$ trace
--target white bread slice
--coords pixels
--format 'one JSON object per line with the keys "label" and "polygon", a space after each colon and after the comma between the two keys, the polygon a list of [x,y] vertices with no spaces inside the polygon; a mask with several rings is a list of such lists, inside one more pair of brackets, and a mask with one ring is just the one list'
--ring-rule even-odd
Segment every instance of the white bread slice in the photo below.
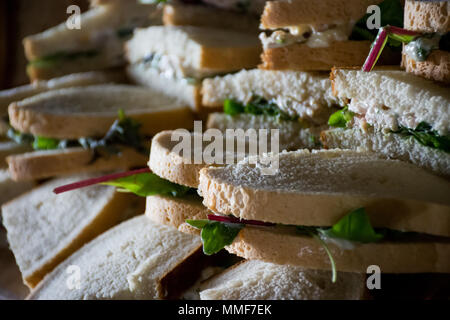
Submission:
{"label": "white bread slice", "polygon": [[227,269],[220,274],[209,280],[200,287],[200,299],[205,300],[358,300],[366,298],[365,285],[365,274],[339,272],[336,283],[330,282],[331,272],[320,270],[309,270],[296,266],[274,264],[256,260],[246,260]]}
{"label": "white bread slice", "polygon": [[[348,40],[346,41],[336,41],[331,43],[326,47],[311,48],[306,43],[298,43],[282,47],[265,49],[262,58],[262,63],[259,68],[270,70],[284,70],[307,71],[328,71],[335,67],[359,67],[363,65],[367,57],[370,50],[370,41],[358,41]],[[379,65],[398,65],[400,59],[399,54],[386,47],[377,63]]]}
{"label": "white bread slice", "polygon": [[[53,188],[90,177],[86,175],[78,175],[50,181],[26,194],[2,206],[3,222],[7,231],[8,240],[22,274],[24,282],[31,288],[37,285],[47,273],[51,272],[56,266],[87,242],[122,220],[123,215],[132,204],[140,200],[130,194],[117,193],[114,187],[98,185],[90,188],[80,189],[57,195],[52,192]],[[137,205],[135,210],[140,210],[142,206]]]}
{"label": "white bread slice", "polygon": [[154,222],[171,226],[177,228],[179,231],[191,234],[200,235],[200,230],[191,226],[184,221],[190,219],[196,220],[207,219],[207,215],[212,213],[202,204],[200,196],[190,195],[182,197],[177,197],[154,195],[156,196],[148,196],[146,200],[146,209],[145,213],[148,218]]}
{"label": "white bread slice", "polygon": [[233,99],[241,103],[247,103],[254,96],[259,96],[269,101],[273,101],[284,111],[292,115],[297,115],[303,118],[315,121],[320,124],[323,123],[325,118],[327,119],[330,112],[330,107],[338,103],[331,90],[331,84],[328,78],[328,73],[314,73],[287,71],[283,72],[254,69],[249,71],[243,70],[234,74],[204,80],[202,84],[203,105],[213,107],[222,106],[225,99]]}
{"label": "white bread slice", "polygon": [[354,0],[350,1],[344,0],[322,1],[296,0],[294,1],[267,1],[261,19],[261,26],[265,29],[274,29],[302,25],[315,24],[339,24],[351,21],[357,21],[365,15],[368,6],[382,2],[382,0]]}
{"label": "white bread slice", "polygon": [[126,78],[124,72],[121,70],[113,70],[109,71],[96,71],[81,73],[70,74],[59,78],[55,78],[47,81],[45,80],[36,81],[30,84],[6,90],[0,91],[0,113],[6,115],[9,104],[13,102],[22,100],[31,96],[44,92],[52,90],[70,87],[78,87],[104,83],[117,82],[125,82]]}
{"label": "white bread slice", "polygon": [[0,168],[8,167],[7,163],[6,158],[11,155],[18,154],[30,151],[32,149],[30,146],[16,143],[11,141],[7,141],[9,142],[0,142]]}
{"label": "white bread slice", "polygon": [[33,188],[36,184],[32,181],[26,181],[16,182],[12,180],[9,171],[4,169],[0,169],[0,205],[1,205],[26,192]]}
{"label": "white bread slice", "polygon": [[[333,68],[331,75],[333,93],[342,100],[350,99],[349,110],[359,114],[378,114],[373,121],[380,121],[385,117],[396,117],[400,124],[414,129],[420,122],[425,121],[441,134],[445,134],[450,131],[450,91],[446,88],[438,85],[431,81],[415,76],[403,71],[391,70],[375,70],[371,72],[365,72],[358,70]],[[373,125],[381,126],[374,122]]]}
{"label": "white bread slice", "polygon": [[405,0],[404,17],[404,28],[424,33],[433,33],[435,32],[446,33],[450,31],[450,18],[449,14],[450,10],[450,3],[447,1],[432,1],[428,2],[412,0]]}
{"label": "white bread slice", "polygon": [[69,30],[66,25],[66,22],[60,24],[41,33],[26,37],[23,41],[25,49],[26,56],[29,61],[58,52],[70,52],[90,49],[104,46],[107,47],[108,42],[103,42],[95,38],[103,35],[103,37],[108,36],[106,39],[111,41],[116,40],[120,43],[119,38],[113,37],[118,29],[128,26],[146,26],[152,23],[161,23],[161,12],[157,15],[151,17],[152,13],[161,10],[155,5],[141,5],[134,1],[115,1],[103,5],[97,6],[82,14],[81,19],[82,28],[79,30]]}
{"label": "white bread slice", "polygon": [[[151,222],[146,216],[139,216],[117,226],[95,239],[75,253],[59,266],[38,285],[28,298],[36,300],[53,299],[65,299],[69,300],[88,299],[153,299],[176,298],[178,293],[185,286],[196,280],[195,273],[202,271],[198,264],[201,252],[201,243],[199,237],[182,233],[173,228]],[[69,290],[66,284],[67,276],[67,268],[72,265],[79,266],[81,271],[80,289]]]}
{"label": "white bread slice", "polygon": [[220,9],[208,6],[183,4],[165,4],[163,11],[163,21],[164,25],[180,26],[187,25],[203,27],[209,27],[257,34],[259,29],[259,19],[255,16],[238,12]]}
{"label": "white bread slice", "polygon": [[189,128],[193,125],[193,117],[189,108],[170,97],[164,95],[159,92],[137,86],[105,84],[82,87],[68,88],[45,92],[10,105],[9,110],[10,123],[16,129],[22,132],[45,137],[61,139],[77,139],[81,137],[103,137],[117,118],[119,109],[123,110],[126,115],[137,120],[141,125],[141,134],[151,136],[164,129]]}
{"label": "white bread slice", "polygon": [[199,112],[202,106],[201,101],[201,86],[195,79],[193,83],[185,79],[178,79],[164,76],[156,69],[147,67],[143,64],[138,64],[140,63],[127,66],[127,73],[129,78],[136,84],[150,88],[153,90],[161,92],[168,96],[175,98],[183,105],[190,106],[193,111]]}
{"label": "white bread slice", "polygon": [[[382,273],[450,273],[450,242],[446,239],[437,241],[427,240],[395,241],[384,241],[375,243],[357,244],[351,249],[345,249],[332,242],[328,242],[327,245],[334,260],[338,271],[366,273],[368,267],[372,265],[379,266]],[[330,270],[330,260],[321,243],[313,237],[303,236],[294,233],[290,234],[267,228],[244,227],[231,245],[226,247],[228,251],[246,259],[255,259],[283,265],[287,264],[300,266],[309,269]]]}
{"label": "white bread slice", "polygon": [[325,148],[353,149],[354,150],[361,149],[376,153],[381,156],[390,159],[397,159],[409,162],[428,170],[436,174],[446,177],[450,177],[450,154],[443,151],[424,146],[412,138],[405,139],[401,135],[392,133],[375,132],[373,128],[369,128],[365,131],[359,128],[346,129],[336,128],[338,129],[326,130],[321,133],[321,142]]}
{"label": "white bread slice", "polygon": [[52,150],[44,150],[31,152],[15,155],[10,155],[6,160],[8,164],[11,176],[14,181],[21,181],[41,179],[64,175],[86,172],[121,170],[126,170],[135,167],[143,167],[149,158],[145,155],[134,150],[134,149],[123,147],[120,155],[112,155],[95,159],[92,150],[80,148],[72,148]]}
{"label": "white bread slice", "polygon": [[242,129],[244,130],[253,129],[257,130],[262,129],[275,129],[279,130],[279,151],[286,150],[295,150],[304,148],[313,149],[320,147],[319,139],[321,131],[326,129],[329,126],[312,126],[308,128],[302,123],[295,121],[281,121],[274,117],[260,115],[242,114],[232,116],[222,113],[213,113],[208,116],[207,128],[215,128],[225,133],[227,129]]}
{"label": "white bread slice", "polygon": [[126,53],[128,62],[132,64],[141,62],[144,58],[153,53],[171,57],[175,62],[173,67],[181,70],[185,77],[200,78],[223,72],[237,71],[243,68],[253,68],[259,63],[261,50],[261,46],[256,35],[242,33],[212,28],[206,28],[191,26],[155,26],[136,30],[132,39],[126,43]]}
{"label": "white bread slice", "polygon": [[[405,4],[404,27],[409,30],[417,31],[423,33],[433,33],[438,32],[444,34],[450,31],[450,1],[439,1],[429,2],[406,0]],[[403,54],[402,64],[406,71],[425,78],[450,84],[450,53],[442,50],[433,50],[425,61],[416,61],[412,59],[407,55]]]}
{"label": "white bread slice", "polygon": [[371,153],[335,149],[324,150],[284,152],[275,156],[279,161],[279,170],[272,175],[262,175],[261,170],[262,165],[250,165],[244,161],[236,165],[205,168],[200,171],[199,190],[204,198],[203,204],[214,212],[233,215],[240,218],[292,225],[311,226],[331,226],[344,216],[355,209],[364,207],[373,226],[405,231],[412,231],[450,237],[450,200],[448,196],[450,189],[450,182],[427,172],[413,165],[395,160],[384,160]]}

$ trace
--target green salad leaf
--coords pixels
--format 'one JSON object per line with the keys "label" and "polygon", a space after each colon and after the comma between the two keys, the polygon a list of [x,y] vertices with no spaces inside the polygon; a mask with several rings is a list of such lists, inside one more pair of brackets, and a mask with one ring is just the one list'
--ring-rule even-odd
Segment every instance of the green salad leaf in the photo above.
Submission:
{"label": "green salad leaf", "polygon": [[45,150],[58,149],[59,147],[60,141],[57,139],[47,138],[36,136],[35,138],[34,136],[33,148],[36,150]]}
{"label": "green salad leaf", "polygon": [[394,133],[401,134],[404,138],[412,137],[422,145],[436,149],[441,150],[447,153],[450,153],[450,135],[444,136],[439,135],[436,131],[432,129],[431,125],[425,122],[421,122],[415,129],[412,129],[400,126],[399,130],[392,132]]}
{"label": "green salad leaf", "polygon": [[33,144],[34,140],[34,136],[30,134],[27,134],[19,132],[10,127],[7,132],[7,137],[13,141],[19,144],[25,144],[29,145]]}
{"label": "green salad leaf", "polygon": [[348,106],[345,106],[344,108],[340,110],[333,113],[329,118],[328,123],[330,126],[343,128],[347,127],[348,122],[350,122],[353,118],[355,114],[352,112],[348,110]]}
{"label": "green salad leaf", "polygon": [[28,64],[40,68],[46,68],[55,67],[55,65],[65,61],[71,61],[79,59],[87,58],[91,58],[96,56],[100,53],[96,50],[86,50],[88,51],[70,52],[59,52],[39,58],[32,61]]}
{"label": "green salad leaf", "polygon": [[275,117],[280,120],[285,120],[294,121],[298,120],[298,116],[291,116],[285,112],[280,109],[275,103],[269,102],[265,99],[261,97],[255,96],[245,105],[231,99],[224,100],[224,113],[228,114],[233,116],[241,113],[245,113],[255,115],[264,115],[272,117]]}
{"label": "green salad leaf", "polygon": [[[403,27],[403,8],[402,4],[400,0],[385,0],[378,4],[381,12],[381,26],[391,25],[392,26]],[[377,35],[378,30],[376,29],[371,30],[367,29],[367,21],[371,14],[365,14],[361,19],[357,21],[352,31],[350,38],[350,40],[365,40],[374,41]],[[401,49],[401,42],[397,40],[393,39],[389,39],[387,44],[391,47]]]}
{"label": "green salad leaf", "polygon": [[131,192],[139,196],[144,197],[154,195],[168,195],[176,197],[180,197],[185,195],[190,192],[192,188],[173,183],[158,176],[158,175],[151,173],[141,173],[136,175],[126,177],[115,180],[102,183],[102,184],[114,186],[120,189],[117,191],[127,192]]}
{"label": "green salad leaf", "polygon": [[186,220],[186,223],[196,228],[201,229],[201,237],[203,245],[203,252],[207,255],[211,255],[216,253],[223,249],[226,246],[231,244],[244,226],[244,224],[229,223],[216,221],[206,220]]}
{"label": "green salad leaf", "polygon": [[327,237],[334,238],[338,238],[353,241],[365,243],[376,242],[380,240],[384,237],[382,233],[377,233],[373,228],[367,215],[364,208],[360,208],[351,212],[345,216],[330,228],[326,229],[319,229],[319,232]]}

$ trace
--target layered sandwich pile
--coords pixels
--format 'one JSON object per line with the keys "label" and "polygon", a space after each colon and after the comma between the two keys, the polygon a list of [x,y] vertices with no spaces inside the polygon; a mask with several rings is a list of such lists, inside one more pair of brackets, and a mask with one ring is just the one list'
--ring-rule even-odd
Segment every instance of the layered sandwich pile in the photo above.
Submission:
{"label": "layered sandwich pile", "polygon": [[[236,1],[168,1],[96,0],[81,17],[81,30],[70,30],[65,23],[24,39],[31,84],[0,92],[2,168],[2,224],[24,284],[30,289],[29,299],[294,299],[448,298],[450,265],[450,112],[448,44],[449,1],[421,2],[412,0],[344,1]],[[23,298],[21,284],[4,286],[0,277],[0,295]],[[416,282],[414,290],[404,289],[402,281]],[[375,5],[379,15],[375,20],[367,7]]]}

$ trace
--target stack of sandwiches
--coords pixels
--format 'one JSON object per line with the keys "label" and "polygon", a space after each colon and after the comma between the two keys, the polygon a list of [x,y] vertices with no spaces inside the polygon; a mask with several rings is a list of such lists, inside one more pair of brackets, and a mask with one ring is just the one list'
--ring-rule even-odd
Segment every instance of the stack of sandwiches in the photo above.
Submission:
{"label": "stack of sandwiches", "polygon": [[[448,275],[450,271],[450,188],[448,67],[446,42],[448,2],[440,1],[420,5],[415,1],[383,0],[375,1],[214,1],[169,1],[157,4],[122,0],[93,1],[91,10],[81,16],[86,29],[71,34],[61,25],[24,41],[26,53],[35,52],[29,71],[35,83],[0,93],[0,107],[5,116],[4,133],[13,142],[5,142],[4,163],[19,192],[7,196],[2,207],[2,223],[24,283],[31,290],[28,299],[186,299],[225,300],[286,299],[293,300],[342,299],[349,300],[397,297],[448,298]],[[439,47],[432,46],[426,60],[420,62],[402,42],[390,40],[373,72],[360,71],[378,31],[370,27],[369,5],[379,6],[382,26],[391,25],[427,34],[415,46],[420,49],[428,39],[439,38]],[[415,290],[399,289],[401,279],[417,281]],[[374,271],[382,274],[381,290],[368,278]],[[427,288],[430,283],[439,283],[431,293]],[[126,64],[126,71],[110,69]],[[194,120],[207,119],[204,126]]]}

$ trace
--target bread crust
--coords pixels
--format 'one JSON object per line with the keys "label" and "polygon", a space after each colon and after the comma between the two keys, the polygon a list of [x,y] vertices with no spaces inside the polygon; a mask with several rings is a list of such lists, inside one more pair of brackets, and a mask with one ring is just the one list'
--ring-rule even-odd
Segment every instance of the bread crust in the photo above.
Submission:
{"label": "bread crust", "polygon": [[450,86],[450,52],[439,50],[432,50],[430,54],[425,61],[415,61],[405,54],[402,55],[402,65],[406,70],[407,72],[432,80],[440,82]]}
{"label": "bread crust", "polygon": [[[429,241],[422,241],[398,242],[388,242],[357,244],[352,250],[344,250],[334,243],[328,242],[327,244],[335,262],[337,271],[366,273],[369,265],[378,265],[383,273],[446,273],[450,272],[450,241],[444,241],[435,242]],[[244,227],[231,245],[226,247],[227,251],[247,259],[255,259],[280,264],[298,265],[307,268],[323,270],[331,270],[329,259],[322,245],[315,238],[273,231],[261,228]]]}
{"label": "bread crust", "polygon": [[198,235],[200,235],[200,230],[189,225],[184,220],[191,219],[196,220],[207,219],[207,215],[212,213],[202,204],[200,197],[196,196],[177,197],[154,195],[156,196],[148,196],[146,200],[146,209],[145,213],[148,218],[154,222],[167,225],[172,226],[183,232]]}
{"label": "bread crust", "polygon": [[450,31],[450,1],[426,1],[406,0],[404,11],[404,28],[420,32],[427,33],[439,32],[446,33]]}
{"label": "bread crust", "polygon": [[[338,66],[342,67],[363,66],[370,49],[370,41],[349,41],[336,41],[331,43],[328,47],[322,48],[312,48],[305,44],[298,43],[283,47],[265,49],[262,55],[262,63],[259,68],[270,70],[285,70],[308,71],[326,71]],[[386,48],[380,58],[378,64],[397,64],[400,60],[400,55],[391,51]]]}
{"label": "bread crust", "polygon": [[71,148],[63,150],[31,152],[7,157],[6,161],[8,162],[10,172],[13,180],[18,181],[34,180],[75,173],[86,172],[104,171],[126,169],[144,166],[147,160],[147,156],[129,148],[123,148],[120,156],[113,155],[107,158],[101,157],[92,163],[93,156],[92,151],[81,148]]}
{"label": "bread crust", "polygon": [[267,1],[261,19],[261,25],[266,29],[271,29],[280,28],[302,24],[326,24],[341,23],[358,20],[364,16],[369,5],[380,3],[383,0],[369,0],[351,1],[345,0],[323,1],[295,0],[297,1]]}

